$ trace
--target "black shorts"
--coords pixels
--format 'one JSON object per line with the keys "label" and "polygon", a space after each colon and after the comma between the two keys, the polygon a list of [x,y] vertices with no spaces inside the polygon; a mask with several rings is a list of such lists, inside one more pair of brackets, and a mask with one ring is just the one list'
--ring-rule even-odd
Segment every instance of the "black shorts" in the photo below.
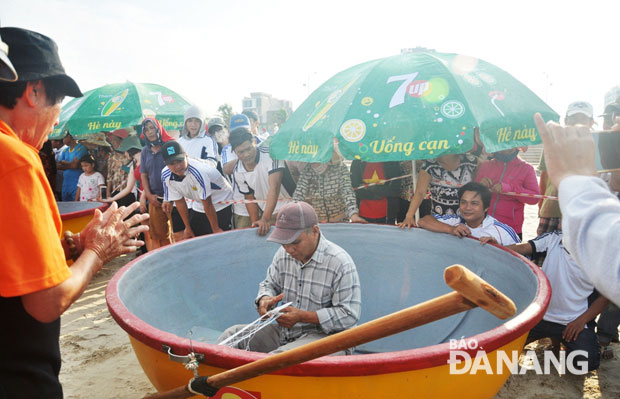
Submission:
{"label": "black shorts", "polygon": [[[136,201],[136,196],[132,193],[130,193],[116,201],[119,207],[124,206],[128,206],[132,204],[132,203]],[[117,191],[111,194],[109,198],[113,197],[115,195],[121,191]]]}
{"label": "black shorts", "polygon": [[[205,213],[192,210],[190,210],[190,224],[195,236],[200,236],[210,234],[213,232],[209,221]],[[232,206],[229,206],[217,212],[218,225],[222,230],[227,231],[231,229],[232,215]]]}
{"label": "black shorts", "polygon": [[174,233],[176,233],[184,231],[185,227],[185,225],[182,219],[180,214],[177,209],[176,206],[174,206],[171,213],[172,228]]}

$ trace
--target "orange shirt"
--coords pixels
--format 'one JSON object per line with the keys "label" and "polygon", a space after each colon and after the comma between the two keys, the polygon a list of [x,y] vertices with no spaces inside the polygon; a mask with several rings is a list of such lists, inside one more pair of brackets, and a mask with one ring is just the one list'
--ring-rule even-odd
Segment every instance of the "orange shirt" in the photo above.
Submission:
{"label": "orange shirt", "polygon": [[62,224],[56,203],[36,149],[22,142],[7,124],[0,120],[0,226],[0,296],[7,297],[20,296],[55,286],[70,277],[71,273],[66,263],[63,249],[59,239]]}

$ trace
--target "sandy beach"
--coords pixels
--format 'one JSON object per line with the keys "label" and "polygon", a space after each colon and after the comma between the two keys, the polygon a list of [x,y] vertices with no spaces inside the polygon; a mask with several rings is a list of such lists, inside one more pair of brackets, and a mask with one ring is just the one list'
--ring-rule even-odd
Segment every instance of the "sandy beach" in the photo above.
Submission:
{"label": "sandy beach", "polygon": [[[138,398],[155,391],[148,379],[144,374],[134,354],[127,335],[114,321],[108,312],[105,300],[105,288],[110,278],[126,263],[134,259],[135,255],[126,255],[118,258],[106,265],[91,283],[84,295],[63,315],[60,341],[63,361],[60,379],[63,385],[66,399],[88,398],[93,399],[117,398],[121,399]],[[558,374],[536,376],[531,371],[524,375],[512,375],[496,397],[502,399],[586,398],[591,399],[620,397],[620,344],[612,344],[615,356],[614,360],[602,360],[600,369],[584,376],[558,375]],[[537,225],[536,206],[526,206],[526,221],[524,227],[524,239],[534,238]],[[545,342],[529,345],[539,353],[545,348]]]}

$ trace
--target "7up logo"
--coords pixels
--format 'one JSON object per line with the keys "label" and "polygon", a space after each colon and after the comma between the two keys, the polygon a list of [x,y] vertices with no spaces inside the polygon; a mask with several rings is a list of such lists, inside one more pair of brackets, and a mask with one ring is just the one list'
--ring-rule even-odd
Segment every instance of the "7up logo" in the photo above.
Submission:
{"label": "7up logo", "polygon": [[431,86],[430,82],[423,80],[417,80],[412,82],[411,82],[407,88],[407,93],[412,97],[418,98],[422,97],[430,92]]}

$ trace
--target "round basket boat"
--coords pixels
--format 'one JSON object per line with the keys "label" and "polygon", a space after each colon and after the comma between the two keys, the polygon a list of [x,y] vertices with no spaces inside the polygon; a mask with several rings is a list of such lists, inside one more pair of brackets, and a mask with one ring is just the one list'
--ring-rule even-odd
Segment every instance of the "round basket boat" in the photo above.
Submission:
{"label": "round basket boat", "polygon": [[75,233],[80,232],[88,223],[92,218],[96,209],[103,211],[107,208],[107,204],[100,202],[88,201],[72,201],[68,202],[57,202],[57,204],[62,221],[62,232],[69,230]]}
{"label": "round basket boat", "polygon": [[[392,226],[341,224],[320,225],[324,237],[344,248],[355,260],[362,287],[362,323],[450,292],[443,279],[443,269],[453,264],[462,264],[510,297],[518,307],[516,315],[504,321],[478,308],[357,347],[354,355],[324,357],[245,381],[220,390],[215,398],[413,398],[452,398],[457,397],[490,398],[498,392],[510,374],[509,367],[495,368],[498,352],[517,353],[522,349],[528,332],[544,315],[551,293],[548,282],[538,267],[513,252],[472,239],[434,233],[419,229],[401,230]],[[213,344],[227,326],[253,321],[257,316],[253,303],[259,282],[263,280],[278,245],[257,236],[255,229],[245,229],[193,239],[146,254],[127,265],[114,276],[107,287],[106,298],[112,316],[127,333],[143,370],[157,389],[162,391],[186,384],[193,374],[174,360],[177,355],[185,355],[193,351],[199,355],[201,375],[211,375],[263,358],[266,354],[240,350]],[[451,349],[450,341],[464,338],[467,348],[459,347],[475,358],[477,350],[484,350],[494,372],[451,373],[449,362]]]}

